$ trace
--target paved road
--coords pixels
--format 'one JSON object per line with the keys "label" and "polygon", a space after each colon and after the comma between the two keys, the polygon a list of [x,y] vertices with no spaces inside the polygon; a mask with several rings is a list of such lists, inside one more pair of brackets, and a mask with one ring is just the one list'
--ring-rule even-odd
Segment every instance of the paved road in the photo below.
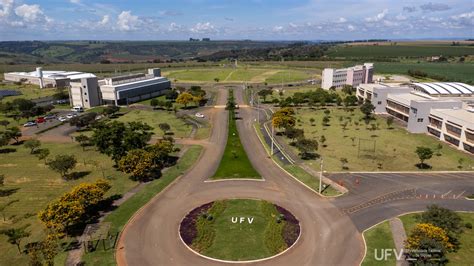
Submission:
{"label": "paved road", "polygon": [[[293,249],[278,258],[260,263],[264,265],[337,265],[357,265],[363,256],[363,246],[361,236],[350,219],[328,200],[320,198],[285,174],[268,158],[253,129],[254,111],[250,108],[240,108],[239,115],[243,118],[237,122],[243,145],[252,162],[259,162],[253,166],[265,178],[265,182],[255,181],[225,181],[204,183],[216,170],[225,145],[227,132],[227,112],[222,109],[214,109],[211,119],[213,123],[213,131],[200,160],[195,165],[190,172],[182,176],[180,180],[155,198],[144,208],[138,214],[125,229],[119,242],[117,256],[119,265],[205,265],[216,264],[193,254],[179,241],[178,230],[180,221],[190,210],[202,204],[215,200],[235,197],[250,198],[260,198],[274,202],[290,210],[299,218],[302,228],[302,236]],[[227,92],[220,89],[217,104],[225,104]],[[243,105],[242,90],[235,90],[236,101]]]}
{"label": "paved road", "polygon": [[[226,143],[228,117],[225,109],[215,108],[206,113],[213,125],[211,137],[207,140],[192,142],[196,144],[202,142],[204,149],[202,156],[190,171],[146,205],[125,228],[118,244],[117,261],[119,265],[216,265],[216,263],[202,258],[189,251],[179,239],[178,232],[180,220],[193,208],[214,200],[237,197],[244,198],[259,198],[271,201],[291,211],[301,221],[302,233],[301,238],[290,251],[277,258],[259,263],[263,265],[358,265],[362,258],[364,250],[361,233],[366,228],[382,220],[407,211],[424,209],[428,203],[435,203],[456,209],[474,210],[473,204],[456,196],[474,192],[473,175],[425,176],[375,174],[353,175],[347,174],[330,176],[334,181],[342,183],[351,190],[348,195],[337,199],[326,199],[320,197],[295,181],[272,162],[268,157],[253,129],[255,110],[251,108],[241,108],[238,112],[242,119],[237,121],[242,143],[256,170],[264,177],[266,181],[234,181],[204,182],[216,171]],[[225,105],[227,91],[220,88],[216,105]],[[243,107],[242,89],[235,89],[235,100]],[[467,186],[466,192],[459,191]],[[450,195],[454,195],[453,199],[447,200]]]}

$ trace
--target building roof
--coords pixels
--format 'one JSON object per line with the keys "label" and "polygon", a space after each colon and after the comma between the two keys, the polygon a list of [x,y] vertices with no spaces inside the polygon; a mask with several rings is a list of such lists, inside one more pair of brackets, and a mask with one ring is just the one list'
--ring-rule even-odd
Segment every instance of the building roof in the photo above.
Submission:
{"label": "building roof", "polygon": [[450,121],[458,124],[465,125],[469,128],[474,130],[474,110],[470,109],[466,109],[462,108],[464,109],[432,109],[431,112],[432,114],[446,119]]}
{"label": "building roof", "polygon": [[455,95],[459,96],[464,95],[469,95],[474,94],[474,87],[470,85],[462,83],[456,82],[433,82],[429,83],[411,83],[415,88],[424,92],[431,95],[441,95],[446,96]]}
{"label": "building roof", "polygon": [[[50,79],[76,79],[88,77],[96,77],[94,74],[75,71],[42,71],[43,77],[43,78]],[[11,74],[16,75],[27,77],[39,78],[38,72],[37,71],[33,71],[31,72],[12,72],[7,74]]]}
{"label": "building roof", "polygon": [[427,98],[421,96],[416,94],[410,93],[390,93],[387,95],[387,99],[392,100],[405,105],[408,106],[410,106],[410,102],[413,100],[419,101],[422,100],[427,100]]}

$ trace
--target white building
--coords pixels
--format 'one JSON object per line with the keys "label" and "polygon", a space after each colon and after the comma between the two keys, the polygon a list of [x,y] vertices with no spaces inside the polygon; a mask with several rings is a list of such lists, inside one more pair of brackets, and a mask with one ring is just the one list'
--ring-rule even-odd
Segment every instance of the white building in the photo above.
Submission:
{"label": "white building", "polygon": [[409,85],[401,86],[390,86],[386,84],[361,84],[357,87],[356,94],[359,100],[369,100],[375,107],[374,113],[379,114],[385,114],[390,115],[402,122],[406,125],[408,131],[415,133],[428,133],[435,136],[439,139],[454,145],[459,149],[474,153],[474,113],[471,105],[474,105],[474,87],[463,83],[447,83],[413,83]]}
{"label": "white building", "polygon": [[34,84],[40,86],[40,88],[48,87],[67,88],[71,79],[77,79],[81,76],[88,73],[73,71],[43,71],[41,67],[37,67],[36,71],[30,72],[12,72],[4,74],[4,79],[8,81],[17,82],[22,82],[30,84]]}
{"label": "white building", "polygon": [[99,81],[100,91],[101,89],[102,99],[105,104],[123,105],[159,96],[165,94],[171,87],[171,83],[167,78],[161,77],[161,70],[157,68],[155,69],[149,69],[148,74],[140,73],[108,78]]}
{"label": "white building", "polygon": [[101,105],[102,103],[97,77],[94,74],[86,73],[76,77],[70,81],[70,92],[69,94],[70,98],[70,102],[72,106],[80,106],[84,108],[89,108]]}
{"label": "white building", "polygon": [[327,90],[333,87],[337,88],[341,88],[345,85],[349,85],[355,87],[359,85],[359,84],[372,83],[373,75],[373,63],[364,63],[364,65],[357,65],[353,67],[345,68],[341,69],[325,68],[322,72],[322,88]]}

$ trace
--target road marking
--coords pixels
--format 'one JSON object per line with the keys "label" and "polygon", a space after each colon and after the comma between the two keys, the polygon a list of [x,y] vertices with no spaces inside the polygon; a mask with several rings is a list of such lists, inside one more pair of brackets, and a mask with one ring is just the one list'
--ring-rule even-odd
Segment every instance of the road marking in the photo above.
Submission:
{"label": "road marking", "polygon": [[441,198],[443,198],[448,195],[448,194],[452,192],[452,190],[449,191],[441,196]]}
{"label": "road marking", "polygon": [[456,198],[457,199],[463,195],[466,191],[464,191],[460,193]]}

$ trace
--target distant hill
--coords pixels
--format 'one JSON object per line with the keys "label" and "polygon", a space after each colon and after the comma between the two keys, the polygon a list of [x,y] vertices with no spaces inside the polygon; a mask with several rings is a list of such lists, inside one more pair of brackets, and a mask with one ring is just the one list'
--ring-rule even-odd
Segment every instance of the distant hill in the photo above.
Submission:
{"label": "distant hill", "polygon": [[95,63],[140,62],[167,62],[191,59],[204,56],[223,51],[253,49],[268,49],[288,46],[292,42],[248,41],[211,41],[201,42],[179,41],[69,41],[18,41],[0,42],[0,63],[7,64],[30,64],[53,63]]}

